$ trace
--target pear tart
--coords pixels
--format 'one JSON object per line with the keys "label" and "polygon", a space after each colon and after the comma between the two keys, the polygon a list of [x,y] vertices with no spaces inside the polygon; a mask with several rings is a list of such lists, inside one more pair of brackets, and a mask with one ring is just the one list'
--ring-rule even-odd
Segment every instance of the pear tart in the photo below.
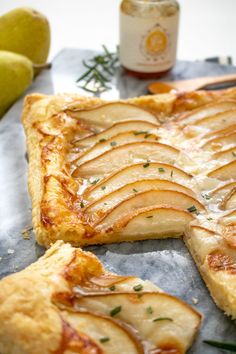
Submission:
{"label": "pear tart", "polygon": [[0,354],[62,354],[66,353],[107,354],[183,354],[191,345],[199,328],[201,321],[201,315],[188,305],[177,298],[166,294],[149,281],[144,281],[134,276],[122,276],[106,271],[98,259],[91,252],[84,252],[58,240],[38,261],[19,273],[10,276],[0,281]]}
{"label": "pear tart", "polygon": [[236,318],[236,125],[236,89],[231,89],[219,92],[195,92],[179,94],[167,94],[139,97],[120,102],[105,102],[99,99],[70,95],[44,96],[36,94],[26,97],[23,114],[23,123],[26,131],[29,157],[29,185],[33,207],[33,225],[37,240],[41,245],[48,246],[59,239],[78,246],[155,238],[178,237],[182,236],[194,258],[217,304],[228,314]]}

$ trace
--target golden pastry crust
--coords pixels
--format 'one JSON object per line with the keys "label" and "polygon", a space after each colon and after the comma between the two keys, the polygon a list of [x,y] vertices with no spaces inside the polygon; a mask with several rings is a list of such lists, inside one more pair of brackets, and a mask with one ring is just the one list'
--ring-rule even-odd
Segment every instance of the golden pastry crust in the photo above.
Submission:
{"label": "golden pastry crust", "polygon": [[[29,157],[29,187],[32,198],[33,210],[33,224],[38,242],[47,247],[58,238],[78,246],[145,239],[183,236],[217,304],[228,314],[236,318],[236,268],[235,237],[236,220],[235,216],[236,204],[235,184],[236,180],[236,145],[232,134],[236,134],[236,89],[217,92],[208,92],[204,91],[176,94],[167,94],[134,98],[120,102],[107,103],[96,98],[89,98],[73,95],[44,96],[40,95],[33,95],[26,98],[22,119],[26,132]],[[195,230],[199,226],[200,233]]]}
{"label": "golden pastry crust", "polygon": [[[123,307],[127,303],[136,303],[137,310],[144,305],[133,288],[135,285],[142,286],[142,294],[144,298],[151,295],[162,301],[164,308],[166,302],[172,308],[176,323],[183,317],[185,329],[178,330],[178,325],[163,326],[165,333],[164,339],[168,340],[169,349],[178,354],[183,354],[190,345],[200,325],[201,316],[186,304],[175,298],[163,293],[149,281],[143,281],[135,277],[120,276],[107,272],[97,258],[92,254],[72,247],[59,241],[54,245],[38,261],[19,273],[7,277],[0,282],[0,353],[5,354],[43,354],[83,353],[90,354],[115,353],[112,346],[123,346],[124,353],[143,353],[143,340],[149,338],[138,337],[131,331],[126,328],[122,316],[117,314],[118,322],[110,316],[105,315],[98,305],[104,300],[103,308],[111,296],[122,298]],[[166,353],[164,346],[159,338],[154,345],[150,336],[150,346]],[[104,329],[106,336],[111,335],[109,346],[98,339],[103,338]],[[89,302],[92,298],[97,299],[96,315]],[[127,321],[130,325],[135,326],[131,317],[127,314]],[[87,302],[81,311],[79,303],[82,301]],[[159,315],[158,313],[147,315],[151,318]],[[116,339],[123,339],[124,343],[116,343]],[[161,332],[162,324],[155,324]],[[109,320],[109,329],[105,326]],[[143,321],[147,320],[142,313]],[[113,286],[113,291],[108,289]],[[133,349],[129,352],[127,348]]]}

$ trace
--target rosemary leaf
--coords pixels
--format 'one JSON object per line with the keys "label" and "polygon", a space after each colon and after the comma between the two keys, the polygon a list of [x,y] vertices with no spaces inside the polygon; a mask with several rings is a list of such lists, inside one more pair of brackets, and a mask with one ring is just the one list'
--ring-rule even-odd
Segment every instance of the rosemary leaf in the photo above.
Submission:
{"label": "rosemary leaf", "polygon": [[204,340],[203,342],[211,346],[222,349],[231,351],[232,352],[236,352],[236,343],[230,343],[217,341],[211,340]]}

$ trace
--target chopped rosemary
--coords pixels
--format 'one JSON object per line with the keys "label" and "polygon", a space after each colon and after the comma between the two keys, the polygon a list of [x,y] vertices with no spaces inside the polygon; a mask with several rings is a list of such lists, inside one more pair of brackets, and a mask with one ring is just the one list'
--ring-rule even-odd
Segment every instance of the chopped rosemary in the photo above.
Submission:
{"label": "chopped rosemary", "polygon": [[149,215],[151,216],[146,216],[146,218],[149,218],[147,219],[152,218],[153,218],[153,215]]}
{"label": "chopped rosemary", "polygon": [[193,213],[193,212],[197,212],[197,209],[194,205],[186,209],[190,212]]}
{"label": "chopped rosemary", "polygon": [[105,138],[101,138],[100,140],[99,138],[99,142],[105,142],[107,140]]}
{"label": "chopped rosemary", "polygon": [[207,220],[210,221],[214,219],[212,217],[208,217]]}
{"label": "chopped rosemary", "polygon": [[83,89],[89,92],[96,93],[101,93],[112,88],[108,84],[114,76],[118,65],[118,52],[113,53],[108,50],[105,45],[102,45],[103,53],[95,56],[87,61],[83,61],[83,64],[86,69],[86,71],[76,80],[76,84]]}
{"label": "chopped rosemary", "polygon": [[148,134],[148,131],[138,131],[134,132],[134,135],[139,135]]}
{"label": "chopped rosemary", "polygon": [[109,144],[112,146],[116,146],[117,144],[117,142],[113,141]]}
{"label": "chopped rosemary", "polygon": [[222,342],[211,340],[204,340],[203,342],[211,346],[222,349],[231,351],[232,352],[236,352],[236,343],[232,343]]}
{"label": "chopped rosemary", "polygon": [[141,284],[139,284],[133,287],[134,291],[138,292],[143,290],[143,285]]}
{"label": "chopped rosemary", "polygon": [[171,170],[170,176],[172,179],[173,175],[173,170]]}
{"label": "chopped rosemary", "polygon": [[173,319],[168,317],[159,317],[154,319],[153,318],[153,322],[164,321],[173,321]]}
{"label": "chopped rosemary", "polygon": [[110,288],[109,286],[109,290],[114,291],[116,288],[115,284],[114,286],[113,284]]}
{"label": "chopped rosemary", "polygon": [[122,307],[120,306],[118,306],[114,308],[110,311],[110,316],[114,317],[116,315],[120,312],[121,312]]}
{"label": "chopped rosemary", "polygon": [[207,200],[211,199],[211,196],[208,194],[206,194],[202,193],[202,197]]}
{"label": "chopped rosemary", "polygon": [[150,306],[146,308],[146,312],[149,314],[152,314],[153,312],[153,308]]}
{"label": "chopped rosemary", "polygon": [[80,207],[83,208],[84,208],[84,204],[82,200],[80,203]]}
{"label": "chopped rosemary", "polygon": [[101,189],[104,190],[106,189],[106,186],[102,186]]}
{"label": "chopped rosemary", "polygon": [[92,185],[96,185],[100,179],[99,178],[92,181],[90,181],[91,186]]}
{"label": "chopped rosemary", "polygon": [[139,191],[137,189],[133,188],[133,192],[137,193]]}
{"label": "chopped rosemary", "polygon": [[152,135],[150,134],[145,134],[144,138],[146,139]]}
{"label": "chopped rosemary", "polygon": [[102,337],[104,338],[100,338],[99,340],[101,343],[105,343],[109,341],[111,339],[108,337]]}
{"label": "chopped rosemary", "polygon": [[235,158],[236,156],[236,152],[233,151],[232,154]]}
{"label": "chopped rosemary", "polygon": [[150,164],[148,162],[144,164],[143,167],[144,168],[150,167],[149,166]]}
{"label": "chopped rosemary", "polygon": [[164,173],[165,171],[166,170],[162,167],[159,167],[158,169],[160,173]]}

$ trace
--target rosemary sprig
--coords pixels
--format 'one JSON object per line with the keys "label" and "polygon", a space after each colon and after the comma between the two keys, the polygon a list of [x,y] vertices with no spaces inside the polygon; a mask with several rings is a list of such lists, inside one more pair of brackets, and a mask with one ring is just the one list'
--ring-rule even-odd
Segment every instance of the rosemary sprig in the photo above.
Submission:
{"label": "rosemary sprig", "polygon": [[222,349],[233,352],[236,352],[236,343],[230,343],[217,341],[209,340],[204,340],[203,342],[211,346]]}
{"label": "rosemary sprig", "polygon": [[89,92],[94,93],[101,93],[110,89],[109,83],[110,83],[115,73],[118,63],[118,56],[117,52],[113,53],[109,51],[105,45],[102,45],[103,53],[95,56],[87,61],[83,60],[82,62],[84,66],[87,70],[76,80],[76,84],[80,87]]}

